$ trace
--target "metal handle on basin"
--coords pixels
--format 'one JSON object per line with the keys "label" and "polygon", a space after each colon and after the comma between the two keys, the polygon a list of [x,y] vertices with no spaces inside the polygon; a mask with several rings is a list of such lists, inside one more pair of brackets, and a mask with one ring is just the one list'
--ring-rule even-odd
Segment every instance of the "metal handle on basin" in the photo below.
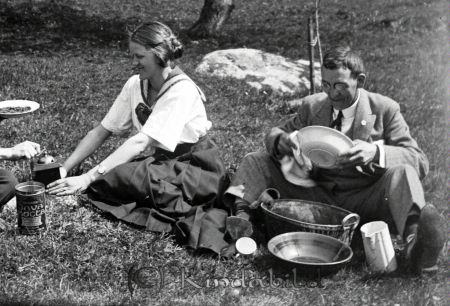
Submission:
{"label": "metal handle on basin", "polygon": [[[342,226],[345,228],[352,226],[352,230],[354,230],[358,225],[360,221],[360,217],[358,214],[354,213],[351,213],[349,214],[343,218],[342,222]],[[356,220],[353,225],[348,223],[352,219],[355,218]]]}
{"label": "metal handle on basin", "polygon": [[[360,221],[360,216],[355,213],[351,213],[344,217],[342,221],[342,225],[344,230],[344,237],[343,241],[350,245],[353,235],[353,233]],[[352,219],[356,219],[353,225],[349,224]]]}

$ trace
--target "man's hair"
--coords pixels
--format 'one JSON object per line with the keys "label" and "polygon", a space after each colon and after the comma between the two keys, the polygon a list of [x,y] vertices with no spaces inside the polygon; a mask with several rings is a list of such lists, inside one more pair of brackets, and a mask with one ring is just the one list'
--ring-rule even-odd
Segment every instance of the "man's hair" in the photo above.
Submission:
{"label": "man's hair", "polygon": [[323,57],[323,65],[326,69],[333,70],[341,68],[346,68],[351,71],[351,75],[354,79],[360,74],[365,72],[363,61],[357,52],[352,51],[349,46],[336,46],[331,48],[326,51]]}

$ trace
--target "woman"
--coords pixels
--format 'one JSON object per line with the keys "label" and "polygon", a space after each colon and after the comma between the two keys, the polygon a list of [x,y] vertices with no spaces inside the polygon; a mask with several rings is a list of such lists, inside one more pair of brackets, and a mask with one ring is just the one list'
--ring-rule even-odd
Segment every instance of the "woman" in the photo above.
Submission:
{"label": "woman", "polygon": [[[48,193],[56,195],[68,195],[86,191],[83,197],[99,208],[112,214],[118,218],[159,232],[175,232],[182,242],[194,248],[204,247],[219,252],[226,244],[223,240],[222,226],[227,215],[223,209],[206,209],[220,205],[219,195],[224,187],[226,174],[217,146],[206,135],[212,124],[207,119],[204,104],[205,98],[202,91],[172,62],[182,55],[182,45],[168,26],[158,22],[150,22],[141,25],[129,34],[129,49],[139,73],[128,80],[109,111],[100,124],[86,135],[62,167],[63,178],[48,185]],[[128,131],[133,125],[139,132],[127,140],[116,150],[98,165],[83,175],[72,177],[65,177],[69,171],[93,153],[112,134],[118,134]],[[201,236],[208,236],[205,241]]]}

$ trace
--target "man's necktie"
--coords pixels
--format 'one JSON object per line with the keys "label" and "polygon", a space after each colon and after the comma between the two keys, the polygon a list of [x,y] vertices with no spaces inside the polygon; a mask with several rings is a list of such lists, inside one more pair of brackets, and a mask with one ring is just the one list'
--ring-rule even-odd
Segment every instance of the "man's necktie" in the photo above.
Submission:
{"label": "man's necktie", "polygon": [[336,119],[332,121],[332,123],[330,125],[331,128],[334,128],[338,130],[339,131],[341,131],[342,127],[342,121],[343,115],[342,111],[339,111],[339,112]]}

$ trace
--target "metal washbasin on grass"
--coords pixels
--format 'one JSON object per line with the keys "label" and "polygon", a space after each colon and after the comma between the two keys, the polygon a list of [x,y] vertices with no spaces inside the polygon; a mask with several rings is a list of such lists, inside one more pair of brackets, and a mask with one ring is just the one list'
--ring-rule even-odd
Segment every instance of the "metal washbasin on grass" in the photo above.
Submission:
{"label": "metal washbasin on grass", "polygon": [[322,276],[336,272],[345,266],[351,259],[353,255],[352,249],[345,243],[335,238],[321,234],[306,232],[291,232],[278,235],[271,239],[268,243],[268,249],[278,263],[285,266],[294,267],[303,274],[310,275],[318,275]]}
{"label": "metal washbasin on grass", "polygon": [[279,199],[274,201],[273,205],[261,204],[262,209],[264,213],[268,236],[271,238],[277,235],[290,232],[310,232],[322,234],[336,238],[342,241],[348,245],[350,245],[354,232],[360,221],[360,217],[356,214],[341,208],[321,203],[303,200],[291,199]]}

